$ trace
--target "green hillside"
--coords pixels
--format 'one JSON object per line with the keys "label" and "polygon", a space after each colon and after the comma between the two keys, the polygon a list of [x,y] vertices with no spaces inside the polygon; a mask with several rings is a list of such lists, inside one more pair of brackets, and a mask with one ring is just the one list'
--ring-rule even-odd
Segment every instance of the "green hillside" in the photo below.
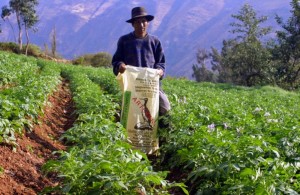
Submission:
{"label": "green hillside", "polygon": [[171,126],[166,129],[159,129],[160,143],[160,154],[157,158],[149,160],[145,154],[131,148],[126,138],[126,131],[118,121],[122,95],[111,69],[97,68],[67,65],[8,53],[0,52],[0,135],[2,144],[10,144],[17,148],[16,134],[21,134],[24,128],[29,131],[47,103],[47,97],[55,91],[62,78],[69,80],[73,99],[76,105],[77,121],[61,138],[73,146],[64,151],[59,151],[60,158],[46,163],[43,168],[47,172],[57,172],[62,179],[60,185],[54,188],[47,188],[44,192],[54,191],[64,194],[207,194],[297,194],[300,190],[299,174],[300,166],[300,94],[272,87],[248,88],[223,84],[199,83],[182,79],[167,78],[163,80],[163,88],[171,102],[172,109],[168,120]]}

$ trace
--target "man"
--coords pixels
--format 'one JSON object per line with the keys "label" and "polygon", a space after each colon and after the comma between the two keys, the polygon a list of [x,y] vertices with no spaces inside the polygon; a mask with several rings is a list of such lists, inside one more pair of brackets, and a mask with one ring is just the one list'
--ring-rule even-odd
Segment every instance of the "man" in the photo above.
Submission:
{"label": "man", "polygon": [[[154,16],[147,14],[145,8],[141,7],[134,7],[131,12],[131,19],[125,21],[132,24],[134,31],[121,37],[118,42],[117,49],[112,59],[113,71],[116,76],[119,73],[124,73],[126,69],[126,65],[130,65],[138,67],[146,67],[150,68],[157,69],[161,79],[162,79],[165,74],[165,58],[163,50],[160,42],[157,37],[148,34],[147,29],[150,21],[154,20]],[[169,110],[171,109],[169,101],[167,97],[164,92],[160,88],[159,95],[159,115],[161,116],[166,115]]]}

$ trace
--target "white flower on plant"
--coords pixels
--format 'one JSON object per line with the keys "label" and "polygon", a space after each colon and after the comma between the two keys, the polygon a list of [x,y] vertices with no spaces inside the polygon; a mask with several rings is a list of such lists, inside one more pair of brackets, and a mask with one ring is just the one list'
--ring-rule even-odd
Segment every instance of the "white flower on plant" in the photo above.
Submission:
{"label": "white flower on plant", "polygon": [[267,119],[267,122],[270,123],[278,123],[278,119]]}
{"label": "white flower on plant", "polygon": [[223,123],[225,129],[227,129],[229,126],[228,127],[227,123]]}
{"label": "white flower on plant", "polygon": [[184,95],[183,100],[184,105],[187,101],[186,102],[186,97]]}
{"label": "white flower on plant", "polygon": [[263,110],[262,108],[258,107],[257,106],[253,112],[257,113]]}
{"label": "white flower on plant", "polygon": [[264,115],[265,117],[269,117],[271,114],[268,112],[267,111]]}
{"label": "white flower on plant", "polygon": [[208,132],[213,132],[215,129],[215,124],[213,123],[207,126],[208,128]]}
{"label": "white flower on plant", "polygon": [[185,95],[184,97],[179,99],[178,102],[184,104],[188,103],[187,102]]}
{"label": "white flower on plant", "polygon": [[241,133],[243,129],[242,127],[237,127],[236,129],[237,133]]}

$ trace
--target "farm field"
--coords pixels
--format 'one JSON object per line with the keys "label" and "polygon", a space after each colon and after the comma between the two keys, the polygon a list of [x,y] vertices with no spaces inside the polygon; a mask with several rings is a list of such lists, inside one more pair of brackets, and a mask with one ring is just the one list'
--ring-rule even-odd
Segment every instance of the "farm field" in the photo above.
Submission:
{"label": "farm field", "polygon": [[37,194],[42,193],[75,194],[298,194],[300,190],[300,96],[299,92],[290,92],[274,87],[245,88],[224,84],[198,83],[184,79],[164,78],[163,87],[171,102],[172,109],[167,120],[171,126],[159,130],[160,156],[149,158],[139,151],[131,149],[126,137],[126,131],[119,122],[122,95],[111,69],[94,68],[68,65],[0,52],[0,193],[5,194]]}

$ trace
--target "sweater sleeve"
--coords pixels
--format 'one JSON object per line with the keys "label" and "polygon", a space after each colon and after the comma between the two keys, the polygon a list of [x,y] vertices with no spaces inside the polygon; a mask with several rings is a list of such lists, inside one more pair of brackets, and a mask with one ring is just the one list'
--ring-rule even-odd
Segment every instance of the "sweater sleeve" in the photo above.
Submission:
{"label": "sweater sleeve", "polygon": [[118,75],[119,71],[120,64],[123,63],[124,63],[123,57],[122,46],[122,38],[121,38],[118,40],[117,49],[114,55],[113,56],[112,60],[113,72],[116,75]]}
{"label": "sweater sleeve", "polygon": [[154,68],[157,69],[162,69],[164,73],[164,75],[161,77],[163,78],[165,74],[166,68],[166,65],[164,52],[160,41],[158,41],[155,52],[155,63]]}

